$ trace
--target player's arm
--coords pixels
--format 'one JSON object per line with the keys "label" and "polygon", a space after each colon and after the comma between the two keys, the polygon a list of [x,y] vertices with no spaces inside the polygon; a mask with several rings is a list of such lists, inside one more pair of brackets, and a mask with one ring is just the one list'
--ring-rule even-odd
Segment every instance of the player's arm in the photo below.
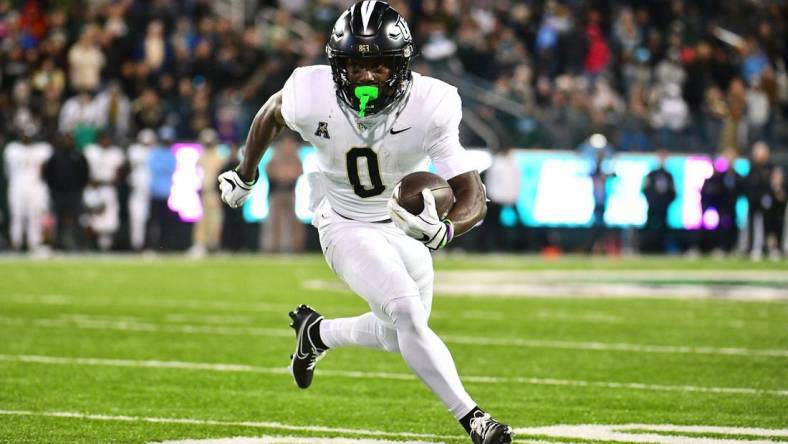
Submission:
{"label": "player's arm", "polygon": [[247,183],[255,180],[258,169],[258,165],[263,155],[273,140],[285,124],[281,109],[282,105],[282,90],[272,95],[269,99],[260,109],[254,118],[247,137],[245,153],[244,157],[237,169],[239,174]]}
{"label": "player's arm", "polygon": [[282,90],[272,95],[269,99],[260,109],[253,120],[247,137],[246,146],[243,159],[236,169],[222,173],[219,178],[222,200],[231,207],[236,208],[242,205],[248,199],[259,176],[258,165],[268,147],[285,124],[282,112]]}
{"label": "player's arm", "polygon": [[459,236],[469,231],[481,221],[485,216],[487,211],[485,190],[480,176],[478,171],[475,170],[460,174],[448,180],[455,197],[455,203],[447,218],[453,224],[454,232],[454,236]]}

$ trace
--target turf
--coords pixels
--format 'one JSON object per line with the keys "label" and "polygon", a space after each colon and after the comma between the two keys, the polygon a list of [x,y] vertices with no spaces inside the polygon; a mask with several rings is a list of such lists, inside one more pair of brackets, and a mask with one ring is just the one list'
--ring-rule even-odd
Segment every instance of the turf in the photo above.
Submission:
{"label": "turf", "polygon": [[[314,426],[392,432],[386,439],[407,440],[403,432],[432,435],[422,441],[467,442],[453,418],[422,384],[413,378],[399,355],[352,348],[331,351],[319,366],[313,388],[298,390],[284,370],[294,343],[286,312],[300,303],[308,303],[329,317],[356,315],[368,310],[363,300],[338,286],[331,290],[311,290],[302,284],[310,279],[338,283],[320,256],[280,257],[218,257],[196,261],[180,258],[68,258],[34,262],[12,258],[0,261],[0,411],[0,442],[129,442],[245,436],[376,437],[350,431],[320,431],[297,428]],[[721,300],[623,299],[523,298],[491,298],[483,294],[448,298],[436,295],[431,325],[448,343],[469,392],[478,403],[517,428],[564,424],[666,424],[788,428],[788,304],[781,302],[748,302]],[[436,258],[437,270],[612,270],[719,270],[788,271],[788,264],[656,258],[621,260],[574,258],[546,261],[539,258],[454,256]],[[56,411],[95,415],[223,421],[215,424],[148,422],[132,418],[107,420],[42,416]],[[709,348],[712,352],[588,349],[587,343]],[[241,369],[140,367],[142,360],[208,364],[236,364],[250,366]],[[783,286],[756,273],[751,282],[738,278],[727,285]],[[243,421],[280,423],[298,427],[289,429],[234,424]],[[395,373],[394,378],[351,377],[350,371]],[[748,392],[709,392],[706,388],[745,388]],[[472,344],[462,338],[484,338],[498,345]],[[741,354],[723,354],[722,348],[743,349]],[[87,363],[72,358],[119,360]],[[706,275],[697,285],[710,283]],[[686,274],[676,281],[686,285]]]}

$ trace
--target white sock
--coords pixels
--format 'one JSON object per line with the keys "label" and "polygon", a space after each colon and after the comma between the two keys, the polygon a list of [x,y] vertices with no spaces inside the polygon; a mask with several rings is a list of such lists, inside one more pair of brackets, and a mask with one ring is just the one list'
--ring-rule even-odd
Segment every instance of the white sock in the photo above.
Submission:
{"label": "white sock", "polygon": [[396,331],[382,323],[371,311],[363,315],[351,318],[325,319],[320,323],[320,336],[324,344],[330,348],[352,345],[378,349],[393,352],[399,351]]}

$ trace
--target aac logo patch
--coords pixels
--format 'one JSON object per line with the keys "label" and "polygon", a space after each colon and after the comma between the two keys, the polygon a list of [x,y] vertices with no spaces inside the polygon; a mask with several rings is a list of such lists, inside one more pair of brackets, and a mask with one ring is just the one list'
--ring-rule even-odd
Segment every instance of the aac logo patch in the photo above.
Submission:
{"label": "aac logo patch", "polygon": [[326,139],[330,139],[330,136],[328,132],[327,126],[328,126],[327,122],[320,121],[315,132],[315,136],[322,137]]}

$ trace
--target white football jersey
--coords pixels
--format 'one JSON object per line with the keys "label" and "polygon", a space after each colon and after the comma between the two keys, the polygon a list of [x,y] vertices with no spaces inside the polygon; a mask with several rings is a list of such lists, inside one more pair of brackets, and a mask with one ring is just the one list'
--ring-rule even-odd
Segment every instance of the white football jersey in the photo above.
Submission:
{"label": "white football jersey", "polygon": [[43,185],[41,174],[43,165],[48,161],[52,154],[52,147],[48,143],[42,142],[33,143],[26,145],[20,142],[11,142],[5,147],[4,156],[5,172],[11,187],[27,187]]}
{"label": "white football jersey", "polygon": [[101,183],[110,183],[115,181],[119,170],[123,165],[125,161],[125,157],[122,149],[116,146],[111,146],[103,148],[95,144],[91,144],[86,147],[84,153],[89,166],[91,180]]}
{"label": "white football jersey", "polygon": [[283,87],[282,113],[287,126],[298,133],[316,148],[320,185],[330,206],[340,215],[360,221],[379,221],[389,218],[386,204],[396,183],[405,175],[418,170],[425,170],[430,159],[441,177],[448,179],[474,169],[459,141],[459,125],[462,115],[460,98],[455,88],[439,80],[414,73],[409,91],[401,101],[380,114],[359,118],[357,112],[340,103],[337,97],[330,67],[325,65],[315,65],[296,69]]}

